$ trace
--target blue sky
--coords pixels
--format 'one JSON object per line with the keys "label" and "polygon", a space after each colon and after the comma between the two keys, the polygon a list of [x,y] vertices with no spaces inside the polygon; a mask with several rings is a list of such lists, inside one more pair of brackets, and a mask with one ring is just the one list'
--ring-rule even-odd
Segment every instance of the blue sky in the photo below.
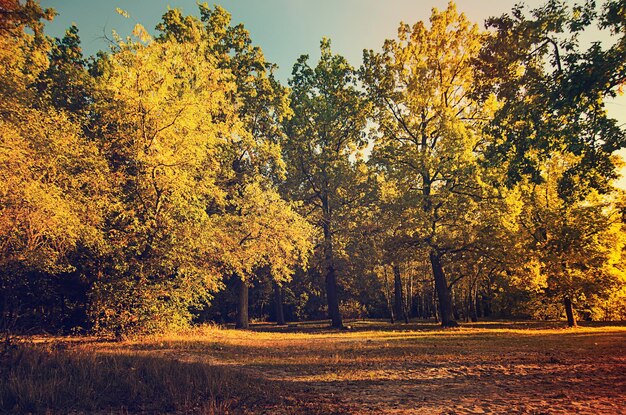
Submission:
{"label": "blue sky", "polygon": [[[322,37],[331,38],[334,51],[343,55],[355,66],[360,66],[363,48],[379,50],[384,40],[395,36],[400,20],[411,24],[421,20],[428,21],[432,7],[443,9],[447,6],[448,0],[225,0],[217,2],[230,12],[234,23],[243,23],[250,32],[253,42],[262,48],[267,59],[279,65],[277,76],[284,83],[290,75],[292,66],[301,54],[309,54],[314,63],[318,56],[319,43]],[[85,53],[89,55],[108,48],[107,36],[114,30],[123,36],[129,35],[135,24],[141,22],[151,33],[168,7],[182,9],[184,14],[199,14],[195,0],[41,0],[42,6],[55,8],[58,14],[53,22],[46,24],[46,32],[53,36],[62,36],[66,28],[74,22],[78,27]],[[507,13],[520,0],[457,0],[457,8],[482,27],[486,17]],[[607,104],[610,115],[626,126],[626,97],[622,96]],[[586,41],[608,39],[607,33],[592,34]],[[543,4],[544,0],[526,0],[525,4],[534,7]],[[126,19],[115,11],[118,7],[128,12],[132,18]],[[626,189],[626,177],[619,184]],[[621,155],[626,156],[625,149]]]}
{"label": "blue sky", "polygon": [[[322,36],[332,38],[333,50],[344,55],[355,67],[361,63],[362,49],[379,49],[385,39],[394,36],[400,21],[412,23],[429,18],[432,6],[443,10],[447,5],[447,0],[247,0],[224,0],[217,2],[230,12],[235,23],[243,23],[250,32],[254,43],[261,46],[268,60],[279,64],[278,78],[285,80],[289,77],[292,65],[300,55],[306,53],[315,59]],[[142,23],[147,29],[152,30],[168,7],[182,9],[185,14],[198,14],[195,0],[128,0],[124,1],[68,0],[42,0],[42,6],[55,8],[59,14],[52,23],[47,25],[47,33],[59,37],[70,24],[77,23],[85,52],[90,55],[101,49],[107,50],[107,42],[104,37],[115,30],[122,35],[128,35],[136,23]],[[457,7],[480,25],[487,16],[501,14],[510,10],[516,2],[515,0],[460,0]],[[114,12],[117,7],[129,12],[131,19],[127,19]],[[537,0],[530,0],[527,4],[536,5],[542,3]]]}

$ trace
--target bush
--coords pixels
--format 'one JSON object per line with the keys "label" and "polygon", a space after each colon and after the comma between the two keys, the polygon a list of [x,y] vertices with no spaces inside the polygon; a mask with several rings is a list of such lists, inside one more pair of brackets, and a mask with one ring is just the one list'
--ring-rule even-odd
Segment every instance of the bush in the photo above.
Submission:
{"label": "bush", "polygon": [[359,319],[367,317],[367,311],[364,305],[359,302],[359,301],[351,299],[343,302],[340,305],[340,311],[343,318],[350,319]]}

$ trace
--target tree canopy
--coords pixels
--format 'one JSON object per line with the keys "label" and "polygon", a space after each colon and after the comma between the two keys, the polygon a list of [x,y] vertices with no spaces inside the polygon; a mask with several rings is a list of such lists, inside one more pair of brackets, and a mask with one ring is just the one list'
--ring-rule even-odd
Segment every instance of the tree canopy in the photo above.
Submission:
{"label": "tree canopy", "polygon": [[[275,78],[276,65],[268,61],[242,24],[234,24],[226,9],[199,4],[196,17],[171,8],[165,12],[153,35],[139,23],[128,38],[113,34],[109,50],[90,57],[83,56],[78,26],[72,25],[61,39],[45,36],[44,23],[56,14],[33,1],[0,0],[0,304],[2,328],[81,330],[117,335],[157,332],[212,320],[247,328],[250,319],[329,319],[334,328],[343,328],[345,318],[369,317],[399,319],[434,318],[446,327],[484,317],[565,318],[572,327],[578,319],[626,319],[624,193],[613,186],[622,162],[615,152],[626,146],[625,130],[606,111],[605,100],[622,93],[625,77],[625,2],[610,0],[598,8],[592,0],[577,4],[553,0],[532,11],[520,4],[507,14],[489,19],[483,32],[451,3],[444,10],[433,9],[429,22],[401,23],[396,37],[385,41],[381,50],[365,50],[360,69],[332,51],[330,39],[321,39],[319,61],[313,64],[306,54],[296,60],[287,86]],[[584,44],[580,37],[593,29],[609,31],[614,42]]]}

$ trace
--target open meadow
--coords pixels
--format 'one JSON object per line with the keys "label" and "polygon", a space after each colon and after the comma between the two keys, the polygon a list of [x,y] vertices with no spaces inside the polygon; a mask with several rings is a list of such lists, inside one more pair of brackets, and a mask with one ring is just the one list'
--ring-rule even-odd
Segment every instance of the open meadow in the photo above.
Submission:
{"label": "open meadow", "polygon": [[2,411],[12,413],[85,413],[314,414],[467,414],[490,413],[551,414],[626,414],[626,326],[597,324],[564,330],[561,322],[491,322],[467,324],[457,329],[443,329],[431,322],[394,325],[379,321],[353,321],[348,331],[327,330],[325,322],[278,327],[264,324],[253,325],[248,332],[208,326],[184,333],[115,342],[92,338],[31,338],[5,354],[0,381]]}

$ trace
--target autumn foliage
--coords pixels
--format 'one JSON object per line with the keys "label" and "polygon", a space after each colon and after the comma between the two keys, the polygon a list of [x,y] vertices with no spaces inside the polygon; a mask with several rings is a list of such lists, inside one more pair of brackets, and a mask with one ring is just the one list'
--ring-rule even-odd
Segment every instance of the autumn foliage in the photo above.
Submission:
{"label": "autumn foliage", "polygon": [[[365,50],[362,67],[354,68],[323,39],[319,63],[311,64],[306,54],[297,60],[287,87],[274,78],[275,65],[267,61],[242,25],[234,25],[224,8],[199,5],[199,17],[184,16],[179,9],[167,10],[153,35],[139,24],[128,39],[114,33],[110,51],[84,58],[75,25],[59,40],[45,36],[43,22],[55,16],[36,2],[0,1],[0,304],[3,329],[85,330],[117,335],[156,332],[210,320],[248,325],[249,317],[284,319],[330,318],[333,327],[343,328],[343,317],[435,318],[446,327],[485,316],[552,318],[618,319],[626,318],[624,194],[613,186],[621,162],[614,153],[626,145],[626,132],[605,112],[604,99],[618,94],[624,82],[624,3],[610,0],[601,9],[552,1],[532,12],[518,6],[508,15],[490,19],[484,32],[451,4],[443,11],[434,10],[429,22],[400,25],[396,38],[385,41],[381,51]],[[614,45],[580,48],[576,36],[594,24],[614,33]]]}

